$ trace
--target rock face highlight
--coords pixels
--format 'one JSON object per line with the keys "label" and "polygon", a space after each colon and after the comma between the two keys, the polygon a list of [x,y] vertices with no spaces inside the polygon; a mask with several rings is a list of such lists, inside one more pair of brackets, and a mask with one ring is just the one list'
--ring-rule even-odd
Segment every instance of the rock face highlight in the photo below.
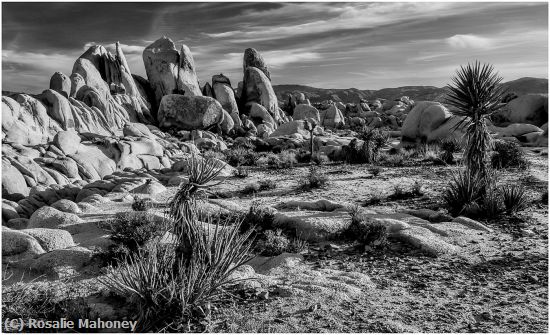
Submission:
{"label": "rock face highlight", "polygon": [[143,52],[143,59],[147,76],[150,84],[155,93],[156,103],[158,106],[163,96],[170,94],[183,94],[191,96],[201,96],[202,94],[198,84],[193,57],[188,47],[184,45],[181,47],[181,51],[178,51],[173,41],[166,37],[162,37],[147,47]]}
{"label": "rock face highlight", "polygon": [[185,130],[204,129],[223,122],[223,109],[220,103],[213,98],[201,96],[187,96],[175,94],[171,94],[163,97],[161,101],[158,114],[159,122],[159,127],[167,129],[172,127]]}

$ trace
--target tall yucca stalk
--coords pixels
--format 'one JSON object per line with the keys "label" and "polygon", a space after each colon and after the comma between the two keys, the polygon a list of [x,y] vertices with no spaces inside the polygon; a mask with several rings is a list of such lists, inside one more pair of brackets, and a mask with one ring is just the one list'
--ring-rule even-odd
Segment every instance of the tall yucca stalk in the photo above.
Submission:
{"label": "tall yucca stalk", "polygon": [[500,84],[503,79],[494,70],[493,66],[489,64],[480,64],[477,60],[474,64],[470,64],[457,70],[456,76],[452,78],[452,84],[447,85],[448,92],[447,94],[446,103],[456,108],[452,113],[458,116],[466,117],[457,127],[467,124],[467,143],[465,151],[464,160],[469,172],[484,178],[487,174],[488,164],[488,152],[492,147],[492,141],[487,128],[486,122],[487,118],[504,105],[502,101],[506,92]]}
{"label": "tall yucca stalk", "polygon": [[224,167],[224,163],[216,159],[210,158],[199,158],[192,154],[186,165],[189,176],[189,181],[181,185],[180,189],[176,193],[170,204],[170,215],[174,221],[173,231],[178,239],[177,243],[180,255],[185,256],[191,250],[190,246],[192,242],[199,238],[202,232],[200,227],[197,227],[196,200],[197,192],[203,189],[213,186],[212,182],[220,173]]}

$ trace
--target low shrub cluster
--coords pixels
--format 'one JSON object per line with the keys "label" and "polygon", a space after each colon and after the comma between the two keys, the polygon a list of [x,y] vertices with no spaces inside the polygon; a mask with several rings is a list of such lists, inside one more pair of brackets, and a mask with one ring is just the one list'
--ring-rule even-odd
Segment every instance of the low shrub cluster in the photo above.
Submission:
{"label": "low shrub cluster", "polygon": [[471,174],[465,170],[460,172],[453,174],[452,179],[443,195],[443,199],[451,215],[456,216],[462,215],[474,218],[485,218],[490,219],[498,217],[504,213],[513,214],[527,207],[529,200],[524,187],[507,185],[500,187],[496,187],[496,179],[493,173],[483,179]]}
{"label": "low shrub cluster", "polygon": [[304,190],[308,190],[326,187],[329,183],[329,179],[326,175],[319,171],[317,167],[313,166],[310,166],[307,174],[304,178],[300,180],[299,185],[300,183],[300,188]]}
{"label": "low shrub cluster", "polygon": [[342,147],[342,155],[345,162],[352,164],[372,163],[378,161],[381,148],[388,144],[389,136],[386,132],[377,129],[364,126],[359,132],[358,136],[352,140],[349,144]]}
{"label": "low shrub cluster", "polygon": [[351,224],[342,232],[342,236],[344,239],[357,241],[363,248],[380,249],[386,248],[388,244],[388,232],[387,227],[380,223],[370,219],[360,213],[359,207],[355,207],[351,209]]}
{"label": "low shrub cluster", "polygon": [[513,142],[501,140],[495,140],[494,143],[493,153],[491,159],[492,167],[496,169],[517,168],[521,169],[525,169],[530,165],[526,157],[524,152],[519,145]]}
{"label": "low shrub cluster", "polygon": [[134,196],[134,200],[132,204],[132,209],[135,211],[146,211],[152,208],[153,204],[151,200],[149,199],[142,198],[138,196]]}

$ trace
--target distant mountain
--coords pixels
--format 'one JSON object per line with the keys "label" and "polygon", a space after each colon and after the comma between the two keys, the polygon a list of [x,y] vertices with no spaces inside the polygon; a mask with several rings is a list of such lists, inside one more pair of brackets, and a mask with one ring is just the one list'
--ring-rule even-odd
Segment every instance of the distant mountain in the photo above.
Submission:
{"label": "distant mountain", "polygon": [[[360,90],[355,88],[345,89],[324,89],[301,85],[274,85],[273,87],[279,100],[284,100],[288,99],[288,94],[302,92],[313,102],[320,102],[326,100],[340,101],[344,103],[356,103],[360,98],[370,100],[378,98],[391,100],[398,99],[403,96],[407,96],[414,100],[420,101],[424,100],[435,101],[443,101],[445,96],[445,89],[432,86],[407,86],[395,88],[386,88],[378,90]],[[519,95],[530,93],[548,93],[548,79],[542,78],[537,78],[526,77],[511,81],[503,84],[511,91]]]}

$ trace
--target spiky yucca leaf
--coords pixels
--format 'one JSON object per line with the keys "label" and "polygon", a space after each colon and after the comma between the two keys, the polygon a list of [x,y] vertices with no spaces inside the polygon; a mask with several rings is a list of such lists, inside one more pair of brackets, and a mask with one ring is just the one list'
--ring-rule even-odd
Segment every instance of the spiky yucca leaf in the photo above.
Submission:
{"label": "spiky yucca leaf", "polygon": [[468,213],[469,212],[474,212],[479,209],[479,203],[483,196],[485,185],[484,180],[465,171],[462,171],[457,173],[453,173],[451,182],[449,184],[443,195],[443,199],[447,205],[450,213],[455,216]]}
{"label": "spiky yucca leaf", "polygon": [[528,205],[529,200],[527,195],[526,190],[523,186],[517,185],[507,185],[502,187],[502,193],[504,206],[508,214],[512,214],[526,208]]}

